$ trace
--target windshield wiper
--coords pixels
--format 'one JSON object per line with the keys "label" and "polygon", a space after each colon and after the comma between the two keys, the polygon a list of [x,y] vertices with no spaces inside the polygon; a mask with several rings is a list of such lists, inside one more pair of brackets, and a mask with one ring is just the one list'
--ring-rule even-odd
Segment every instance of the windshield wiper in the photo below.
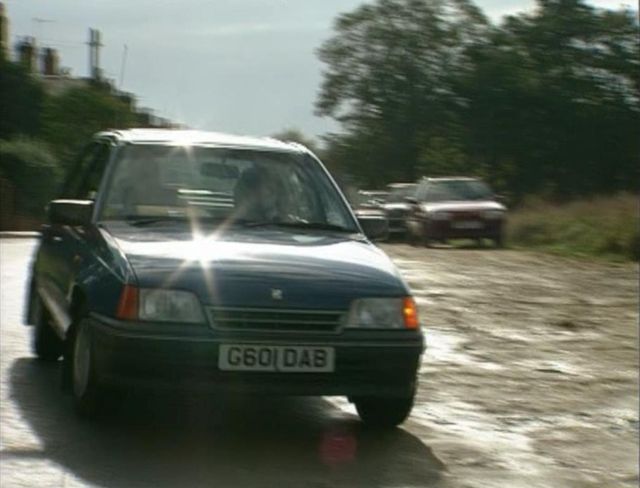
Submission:
{"label": "windshield wiper", "polygon": [[161,217],[146,217],[126,216],[125,221],[131,225],[136,226],[142,226],[151,225],[156,223],[169,222],[176,222],[185,220],[185,218],[183,217],[159,216]]}
{"label": "windshield wiper", "polygon": [[323,230],[341,232],[356,233],[356,230],[333,224],[321,222],[295,222],[273,221],[239,221],[238,223],[244,226],[253,228],[258,227],[279,227],[299,229]]}

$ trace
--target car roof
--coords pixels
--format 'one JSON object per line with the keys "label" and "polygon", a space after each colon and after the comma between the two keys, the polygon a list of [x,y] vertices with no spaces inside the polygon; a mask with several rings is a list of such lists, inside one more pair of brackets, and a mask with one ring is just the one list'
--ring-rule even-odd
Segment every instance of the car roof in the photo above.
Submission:
{"label": "car roof", "polygon": [[386,186],[390,189],[398,189],[407,188],[411,187],[416,186],[416,183],[391,183]]}
{"label": "car roof", "polygon": [[435,182],[459,181],[481,181],[481,179],[476,177],[424,177],[423,176],[422,181]]}
{"label": "car roof", "polygon": [[273,138],[244,136],[205,131],[177,129],[157,129],[135,128],[133,129],[104,131],[96,134],[94,138],[99,139],[108,138],[127,143],[149,144],[188,145],[205,145],[240,148],[300,152],[310,152],[305,146],[292,142],[284,142]]}

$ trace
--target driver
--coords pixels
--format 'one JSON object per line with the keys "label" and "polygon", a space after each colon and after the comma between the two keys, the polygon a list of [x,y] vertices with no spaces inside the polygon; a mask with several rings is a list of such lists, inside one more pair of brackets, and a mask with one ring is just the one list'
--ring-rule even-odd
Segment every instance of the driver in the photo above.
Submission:
{"label": "driver", "polygon": [[259,166],[255,166],[243,171],[234,189],[234,199],[237,219],[259,222],[270,222],[278,220],[277,194],[277,190],[269,171]]}

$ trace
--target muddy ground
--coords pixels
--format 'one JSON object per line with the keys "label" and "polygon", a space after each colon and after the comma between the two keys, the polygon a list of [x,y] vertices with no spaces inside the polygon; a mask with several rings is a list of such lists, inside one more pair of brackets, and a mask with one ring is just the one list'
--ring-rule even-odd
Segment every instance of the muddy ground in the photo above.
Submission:
{"label": "muddy ground", "polygon": [[23,239],[1,239],[0,244],[1,297],[0,336],[0,487],[52,486],[159,487],[223,486],[399,487],[414,486],[455,487],[635,487],[638,483],[638,266],[631,264],[619,265],[571,260],[532,253],[486,249],[416,249],[399,243],[382,246],[395,261],[418,298],[428,346],[420,373],[421,387],[412,417],[397,431],[383,435],[363,431],[350,405],[341,399],[308,399],[288,400],[143,397],[132,394],[112,417],[91,424],[77,419],[58,387],[58,365],[44,365],[31,358],[28,330],[21,325],[22,302],[28,261],[35,242]]}

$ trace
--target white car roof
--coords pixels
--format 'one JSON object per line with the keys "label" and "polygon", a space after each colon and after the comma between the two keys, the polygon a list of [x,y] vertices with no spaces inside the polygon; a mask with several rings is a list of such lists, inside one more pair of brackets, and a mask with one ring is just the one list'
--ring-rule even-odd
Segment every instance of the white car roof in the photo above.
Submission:
{"label": "white car roof", "polygon": [[273,138],[232,135],[223,133],[193,130],[173,129],[129,129],[123,130],[104,131],[96,134],[95,138],[114,138],[124,142],[135,143],[180,144],[191,145],[207,145],[229,147],[237,147],[270,150],[303,152],[309,150],[300,144],[281,141]]}

